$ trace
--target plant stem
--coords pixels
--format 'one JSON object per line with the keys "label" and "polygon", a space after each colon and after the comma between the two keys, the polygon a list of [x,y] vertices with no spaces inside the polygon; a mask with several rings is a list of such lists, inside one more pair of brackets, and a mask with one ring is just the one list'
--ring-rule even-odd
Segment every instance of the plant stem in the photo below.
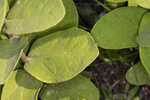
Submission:
{"label": "plant stem", "polygon": [[26,56],[24,52],[23,51],[21,58],[23,61],[25,63],[31,60],[30,58]]}
{"label": "plant stem", "polygon": [[99,1],[98,0],[94,0],[98,3],[97,4],[101,6],[108,11],[111,11],[111,9]]}

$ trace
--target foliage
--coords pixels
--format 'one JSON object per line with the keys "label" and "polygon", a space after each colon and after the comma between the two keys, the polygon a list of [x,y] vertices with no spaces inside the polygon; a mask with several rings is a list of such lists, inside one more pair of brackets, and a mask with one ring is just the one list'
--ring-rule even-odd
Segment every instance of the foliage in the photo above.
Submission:
{"label": "foliage", "polygon": [[1,100],[46,100],[54,99],[59,100],[99,100],[100,97],[98,89],[93,85],[91,81],[82,75],[78,75],[93,62],[99,54],[99,51],[95,42],[90,33],[78,28],[78,15],[76,7],[72,0],[9,0],[0,0],[0,51],[0,64],[1,62],[0,80],[1,88],[3,84],[1,95]]}
{"label": "foliage", "polygon": [[[150,14],[148,10],[143,8],[137,7],[120,7],[106,14],[100,18],[94,26],[91,32],[98,46],[102,48],[106,49],[118,50],[131,48],[135,48],[139,47],[139,51],[140,57],[142,64],[139,62],[135,65],[127,72],[126,79],[132,84],[136,85],[140,85],[149,84],[150,70],[150,63],[149,61],[150,57],[149,40],[150,34],[149,36],[150,30],[149,32],[150,23],[150,19],[149,21],[150,15]],[[141,2],[140,5],[145,5],[148,1],[149,0],[145,0],[142,4]],[[137,4],[138,2],[138,0],[137,0]]]}
{"label": "foliage", "polygon": [[[98,90],[88,78],[92,75],[85,75],[85,69],[99,56],[106,62],[110,63],[113,61],[125,61],[126,58],[131,57],[132,59],[131,67],[126,74],[126,78],[130,84],[137,85],[145,85],[150,83],[150,42],[150,13],[148,9],[150,9],[150,0],[104,0],[113,8],[111,8],[97,0],[95,0],[96,3],[106,9],[107,14],[103,14],[91,30],[91,33],[87,32],[84,27],[78,28],[79,24],[79,16],[75,5],[72,0],[0,0],[0,68],[1,66],[0,75],[0,90],[1,100],[77,100],[99,100],[100,96]],[[110,91],[102,87],[101,90],[105,97],[109,100],[119,100],[130,99],[139,100],[141,97],[135,97],[139,88],[136,87],[129,91],[131,94],[126,96],[121,93],[114,95],[111,94],[111,89]],[[139,50],[131,54],[129,49]],[[128,2],[128,6],[124,7],[119,7],[127,2]],[[115,10],[114,4],[119,5]],[[140,59],[136,60],[139,52]],[[89,21],[95,21],[95,19],[91,19]],[[88,13],[83,16],[87,17]]]}

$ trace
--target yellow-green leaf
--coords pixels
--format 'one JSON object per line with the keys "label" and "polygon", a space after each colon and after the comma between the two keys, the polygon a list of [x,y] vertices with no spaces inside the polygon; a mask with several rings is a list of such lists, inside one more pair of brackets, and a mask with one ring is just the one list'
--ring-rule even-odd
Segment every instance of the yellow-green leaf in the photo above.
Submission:
{"label": "yellow-green leaf", "polygon": [[150,0],[136,0],[137,4],[141,6],[141,7],[148,8],[150,9]]}
{"label": "yellow-green leaf", "polygon": [[63,31],[59,31],[55,33],[49,35],[39,39],[32,44],[31,51],[30,51],[28,56],[29,56],[31,60],[25,64],[25,70],[31,74],[31,75],[44,82],[49,83],[55,83],[64,81],[68,80],[72,78],[81,72],[90,64],[95,60],[99,53],[98,49],[93,39],[88,32],[85,31],[74,27]]}
{"label": "yellow-green leaf", "polygon": [[82,76],[78,76],[76,77],[71,80],[61,83],[54,85],[48,85],[48,87],[43,89],[41,92],[40,96],[41,100],[99,100],[100,98],[98,90],[88,79]]}
{"label": "yellow-green leaf", "polygon": [[0,33],[3,26],[6,14],[7,14],[8,7],[8,3],[7,0],[0,0]]}
{"label": "yellow-green leaf", "polygon": [[27,34],[29,33],[43,31],[54,26],[60,22],[63,18],[65,15],[65,9],[62,0],[27,0],[18,0],[10,11],[7,18],[8,20],[6,24],[6,32],[9,34],[18,34],[16,35]]}
{"label": "yellow-green leaf", "polygon": [[13,72],[9,78],[6,82],[3,88],[3,90],[1,100],[38,100],[37,98],[39,91],[39,90],[42,86],[42,82],[39,81],[35,79],[26,72],[22,70],[18,70],[18,71]]}
{"label": "yellow-green leaf", "polygon": [[22,37],[22,38],[11,40],[0,40],[0,65],[1,69],[0,72],[0,84],[4,84],[5,81],[8,77],[12,71],[13,70],[14,70],[17,64],[17,63],[21,56],[24,48],[27,44],[27,38]]}

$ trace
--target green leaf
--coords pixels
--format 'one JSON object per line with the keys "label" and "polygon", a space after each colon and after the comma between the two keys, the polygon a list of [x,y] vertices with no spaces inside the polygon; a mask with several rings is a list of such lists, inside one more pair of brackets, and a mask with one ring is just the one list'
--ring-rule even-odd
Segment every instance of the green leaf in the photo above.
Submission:
{"label": "green leaf", "polygon": [[0,85],[0,100],[1,100],[1,97],[3,85]]}
{"label": "green leaf", "polygon": [[135,87],[130,91],[129,96],[128,95],[129,100],[133,100],[137,93],[139,89],[139,87],[137,86]]}
{"label": "green leaf", "polygon": [[11,40],[0,40],[0,64],[1,68],[0,73],[0,84],[4,84],[5,81],[8,77],[12,71],[13,70],[14,70],[22,54],[23,50],[23,49],[27,43],[27,38],[22,37],[22,38]]}
{"label": "green leaf", "polygon": [[16,2],[18,0],[8,0],[9,8],[12,8]]}
{"label": "green leaf", "polygon": [[120,3],[128,1],[129,0],[106,0],[106,1],[114,3]]}
{"label": "green leaf", "polygon": [[137,4],[141,6],[142,7],[146,8],[150,8],[150,0],[136,0]]}
{"label": "green leaf", "polygon": [[98,90],[89,80],[82,76],[78,76],[76,77],[71,80],[61,83],[54,85],[48,85],[48,87],[43,89],[40,96],[41,100],[99,100],[99,94]]}
{"label": "green leaf", "polygon": [[141,63],[138,63],[136,64],[128,70],[126,74],[126,78],[128,82],[134,85],[145,85],[150,83],[150,78],[144,67]]}
{"label": "green leaf", "polygon": [[136,0],[128,0],[128,6],[138,6],[136,2]]}
{"label": "green leaf", "polygon": [[139,50],[140,54],[139,52],[141,61],[149,75],[150,77],[150,60],[149,62],[150,56],[150,47],[140,47]]}
{"label": "green leaf", "polygon": [[42,82],[39,81],[35,79],[26,72],[22,70],[18,70],[18,71],[13,72],[9,78],[6,82],[3,88],[3,90],[1,100],[38,100],[37,98],[39,91],[42,86]]}
{"label": "green leaf", "polygon": [[49,35],[39,39],[37,41],[36,40],[32,46],[28,56],[30,57],[31,61],[27,62],[25,65],[25,70],[31,74],[31,75],[44,82],[49,83],[55,83],[65,81],[70,79],[74,77],[81,72],[90,64],[95,60],[99,53],[98,49],[94,41],[88,32],[85,31],[74,27],[64,31],[60,31]]}
{"label": "green leaf", "polygon": [[[78,15],[76,7],[73,1],[71,0],[62,0],[65,8],[66,9],[66,13],[64,17],[58,24],[53,27],[52,27],[47,30],[43,32],[39,32],[38,35],[38,37],[41,37],[47,35],[47,34],[62,30],[75,26],[77,27],[78,25]],[[37,34],[31,34],[34,35],[33,38],[36,38]]]}
{"label": "green leaf", "polygon": [[8,18],[8,22],[6,24],[6,32],[9,34],[15,34],[19,35],[24,34],[30,34],[28,33],[43,31],[49,28],[54,26],[60,22],[63,18],[65,14],[65,9],[62,0],[27,0],[18,0],[15,4],[13,8],[10,11],[7,18]]}
{"label": "green leaf", "polygon": [[6,14],[7,14],[8,7],[8,3],[7,0],[0,0],[0,33],[3,26]]}
{"label": "green leaf", "polygon": [[143,8],[133,7],[124,7],[116,9],[105,15],[101,18],[98,21],[95,25],[92,30],[92,34],[96,41],[98,45],[99,46],[106,49],[119,49],[135,47],[137,46],[136,39],[136,37],[138,33],[138,29],[139,23],[143,14],[146,10],[142,9]]}
{"label": "green leaf", "polygon": [[78,13],[75,5],[73,1],[74,0],[62,0],[65,8],[66,9],[66,13],[63,19],[55,26],[51,28],[49,28],[51,29],[47,31],[50,33],[51,32],[59,31],[57,30],[62,30],[75,26],[77,27],[78,25]]}
{"label": "green leaf", "polygon": [[150,18],[149,20],[150,16],[150,13],[149,12],[145,14],[142,19],[139,30],[139,34],[137,38],[137,41],[140,46],[145,47],[150,47]]}

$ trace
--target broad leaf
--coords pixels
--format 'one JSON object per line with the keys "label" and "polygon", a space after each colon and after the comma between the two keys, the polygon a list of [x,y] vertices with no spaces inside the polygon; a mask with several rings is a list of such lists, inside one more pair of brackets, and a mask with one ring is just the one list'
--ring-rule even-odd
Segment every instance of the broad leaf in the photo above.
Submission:
{"label": "broad leaf", "polygon": [[106,1],[114,3],[120,3],[128,1],[129,0],[106,0]]}
{"label": "broad leaf", "polygon": [[18,0],[15,4],[14,6],[10,11],[7,18],[8,18],[8,22],[6,24],[6,32],[9,34],[19,34],[17,35],[32,33],[32,32],[36,32],[43,31],[49,28],[54,26],[60,22],[63,18],[65,14],[65,9],[62,0],[27,0]]}
{"label": "broad leaf", "polygon": [[138,42],[140,46],[145,47],[150,47],[150,13],[149,12],[145,14],[142,19],[139,30],[139,34],[137,38],[137,42]]}
{"label": "broad leaf", "polygon": [[98,90],[89,80],[82,76],[78,76],[73,79],[65,82],[54,85],[48,85],[48,87],[43,89],[41,92],[41,97],[40,95],[41,100],[99,100],[99,94]]}
{"label": "broad leaf", "polygon": [[126,74],[126,78],[128,82],[134,85],[145,85],[150,83],[150,77],[146,71],[144,67],[141,63],[138,63],[136,64],[132,67],[130,68]]}
{"label": "broad leaf", "polygon": [[2,28],[4,23],[5,17],[7,13],[8,8],[8,4],[7,0],[0,0],[0,32]]}
{"label": "broad leaf", "polygon": [[74,26],[78,26],[78,13],[75,5],[73,1],[74,0],[62,0],[65,8],[66,9],[66,13],[64,17],[57,25],[53,27],[48,30],[49,34],[51,32],[59,31],[57,30],[63,30]]}
{"label": "broad leaf", "polygon": [[31,50],[28,56],[30,57],[31,61],[27,62],[25,65],[25,70],[31,74],[31,75],[44,82],[49,83],[55,83],[64,81],[68,80],[72,78],[81,72],[90,64],[95,60],[99,53],[98,49],[96,46],[94,41],[88,32],[85,31],[77,28],[70,28],[70,29],[62,31],[57,32],[44,37],[39,39],[36,41],[34,43],[31,48]]}
{"label": "broad leaf", "polygon": [[0,66],[1,70],[0,71],[0,84],[4,84],[5,81],[8,77],[12,71],[13,70],[14,70],[16,66],[18,61],[20,58],[22,54],[23,49],[27,43],[27,38],[21,37],[23,38],[11,40],[0,40],[0,52],[1,50],[0,55]]}
{"label": "broad leaf", "polygon": [[136,47],[137,45],[136,41],[136,37],[138,33],[139,23],[143,15],[143,13],[147,10],[141,9],[143,8],[133,7],[124,7],[116,9],[105,15],[101,18],[100,19],[95,25],[92,30],[92,34],[96,41],[98,45],[99,46],[106,49],[118,49],[127,48]]}
{"label": "broad leaf", "polygon": [[141,61],[149,75],[150,77],[150,60],[149,62],[150,56],[150,47],[141,47],[139,48],[140,56]]}
{"label": "broad leaf", "polygon": [[142,7],[146,8],[150,8],[150,0],[136,0],[137,4],[141,6]]}
{"label": "broad leaf", "polygon": [[66,9],[66,13],[64,17],[58,24],[53,27],[52,27],[47,30],[43,32],[39,32],[38,34],[31,34],[34,36],[30,38],[36,38],[36,36],[40,37],[43,36],[47,35],[47,34],[62,30],[75,26],[77,27],[78,25],[78,15],[76,7],[73,1],[74,0],[62,0],[65,8]]}
{"label": "broad leaf", "polygon": [[26,72],[22,70],[18,70],[18,71],[13,72],[9,78],[6,82],[3,88],[3,90],[1,100],[38,100],[37,97],[39,90],[42,86],[42,82],[39,81],[35,79]]}

